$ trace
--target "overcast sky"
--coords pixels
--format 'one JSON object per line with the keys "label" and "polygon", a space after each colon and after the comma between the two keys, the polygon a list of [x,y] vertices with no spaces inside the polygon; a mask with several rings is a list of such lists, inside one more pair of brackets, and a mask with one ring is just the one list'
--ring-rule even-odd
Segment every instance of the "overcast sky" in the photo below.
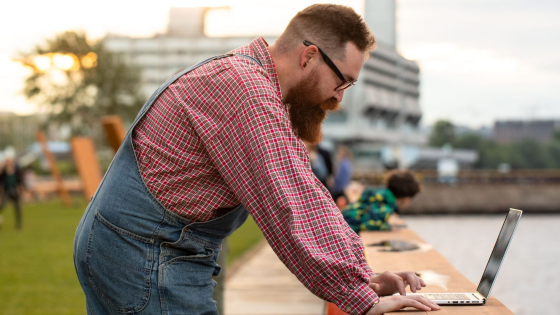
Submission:
{"label": "overcast sky", "polygon": [[[560,0],[397,0],[397,34],[398,50],[407,58],[417,60],[421,69],[421,105],[424,114],[423,123],[430,124],[440,118],[449,119],[456,123],[475,127],[492,124],[495,119],[517,119],[560,118],[560,5]],[[87,2],[74,0],[37,1],[3,1],[0,5],[0,111],[9,110],[24,114],[35,110],[34,105],[26,102],[22,96],[17,96],[27,72],[10,59],[20,51],[28,51],[35,45],[61,31],[72,29],[84,30],[93,37],[103,37],[107,32],[135,36],[150,36],[165,29],[169,7],[179,6],[197,6],[201,1],[162,1],[100,0]],[[226,21],[209,16],[207,31],[212,35],[231,33],[239,35],[267,35],[280,33],[293,15],[314,2],[305,0],[261,1],[253,0],[207,1],[203,4],[215,6],[229,5],[239,18]],[[360,0],[332,1],[354,7],[359,14],[363,13],[364,2]]]}

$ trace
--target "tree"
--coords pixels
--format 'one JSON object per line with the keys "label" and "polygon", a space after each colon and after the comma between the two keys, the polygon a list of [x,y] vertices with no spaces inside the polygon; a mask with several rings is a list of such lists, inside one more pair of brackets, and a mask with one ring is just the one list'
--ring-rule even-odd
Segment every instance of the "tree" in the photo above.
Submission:
{"label": "tree", "polygon": [[438,120],[435,124],[430,137],[429,141],[430,145],[439,147],[445,144],[453,144],[455,137],[455,126],[450,121],[444,120]]}
{"label": "tree", "polygon": [[559,168],[560,168],[560,142],[556,143],[554,143],[549,146],[548,149],[548,153],[552,162],[552,167]]}
{"label": "tree", "polygon": [[24,93],[27,98],[41,106],[49,115],[47,124],[52,125],[70,127],[72,135],[91,135],[94,130],[99,129],[100,118],[105,115],[119,115],[126,121],[132,120],[141,107],[145,99],[140,93],[140,70],[133,66],[129,65],[119,56],[105,49],[101,41],[91,43],[85,33],[78,33],[69,31],[57,35],[52,39],[46,40],[46,44],[42,46],[36,46],[32,52],[20,55],[16,60],[30,68],[32,72],[25,82]]}

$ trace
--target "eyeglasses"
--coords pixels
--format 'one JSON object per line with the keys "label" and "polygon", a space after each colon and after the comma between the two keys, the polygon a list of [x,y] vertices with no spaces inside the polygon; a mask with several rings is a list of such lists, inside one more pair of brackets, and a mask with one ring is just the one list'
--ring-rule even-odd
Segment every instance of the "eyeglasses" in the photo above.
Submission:
{"label": "eyeglasses", "polygon": [[349,88],[354,85],[355,85],[356,81],[351,81],[347,80],[338,68],[334,63],[322,49],[316,45],[306,40],[303,40],[303,44],[306,46],[310,46],[312,45],[316,47],[319,51],[325,62],[335,73],[342,81],[340,85],[335,88],[335,91],[339,91],[348,89]]}

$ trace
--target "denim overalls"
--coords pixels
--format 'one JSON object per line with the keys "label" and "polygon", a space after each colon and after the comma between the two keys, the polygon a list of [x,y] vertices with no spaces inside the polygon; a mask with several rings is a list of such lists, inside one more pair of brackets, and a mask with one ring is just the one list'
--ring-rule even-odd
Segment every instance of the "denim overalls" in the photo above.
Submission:
{"label": "denim overalls", "polygon": [[[192,223],[165,208],[154,198],[145,185],[140,173],[132,142],[132,130],[164,90],[181,76],[210,61],[235,55],[231,53],[210,58],[173,76],[154,93],[138,114],[93,198],[86,209],[77,229],[74,242],[74,262],[79,281],[86,295],[87,314],[171,314],[218,315],[216,303],[211,297],[216,284],[212,277],[219,274],[221,267],[216,263],[223,239],[244,223],[248,216],[246,209],[240,205],[221,217],[209,221]],[[237,54],[238,56],[252,60],[262,66],[259,61],[249,56]]]}

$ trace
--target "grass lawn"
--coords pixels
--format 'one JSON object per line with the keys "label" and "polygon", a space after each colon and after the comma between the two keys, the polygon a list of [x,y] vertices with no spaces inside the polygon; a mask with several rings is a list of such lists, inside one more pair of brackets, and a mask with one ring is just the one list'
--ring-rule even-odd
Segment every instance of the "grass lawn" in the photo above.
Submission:
{"label": "grass lawn", "polygon": [[[65,207],[60,200],[39,203],[23,204],[23,230],[17,231],[14,227],[14,214],[10,203],[3,211],[4,222],[0,230],[0,315],[65,314],[85,314],[85,300],[75,274],[72,256],[74,232],[86,206],[85,201],[77,201],[73,207]],[[250,217],[247,222],[230,237],[230,256],[228,261],[232,261],[263,238],[261,232]]]}

